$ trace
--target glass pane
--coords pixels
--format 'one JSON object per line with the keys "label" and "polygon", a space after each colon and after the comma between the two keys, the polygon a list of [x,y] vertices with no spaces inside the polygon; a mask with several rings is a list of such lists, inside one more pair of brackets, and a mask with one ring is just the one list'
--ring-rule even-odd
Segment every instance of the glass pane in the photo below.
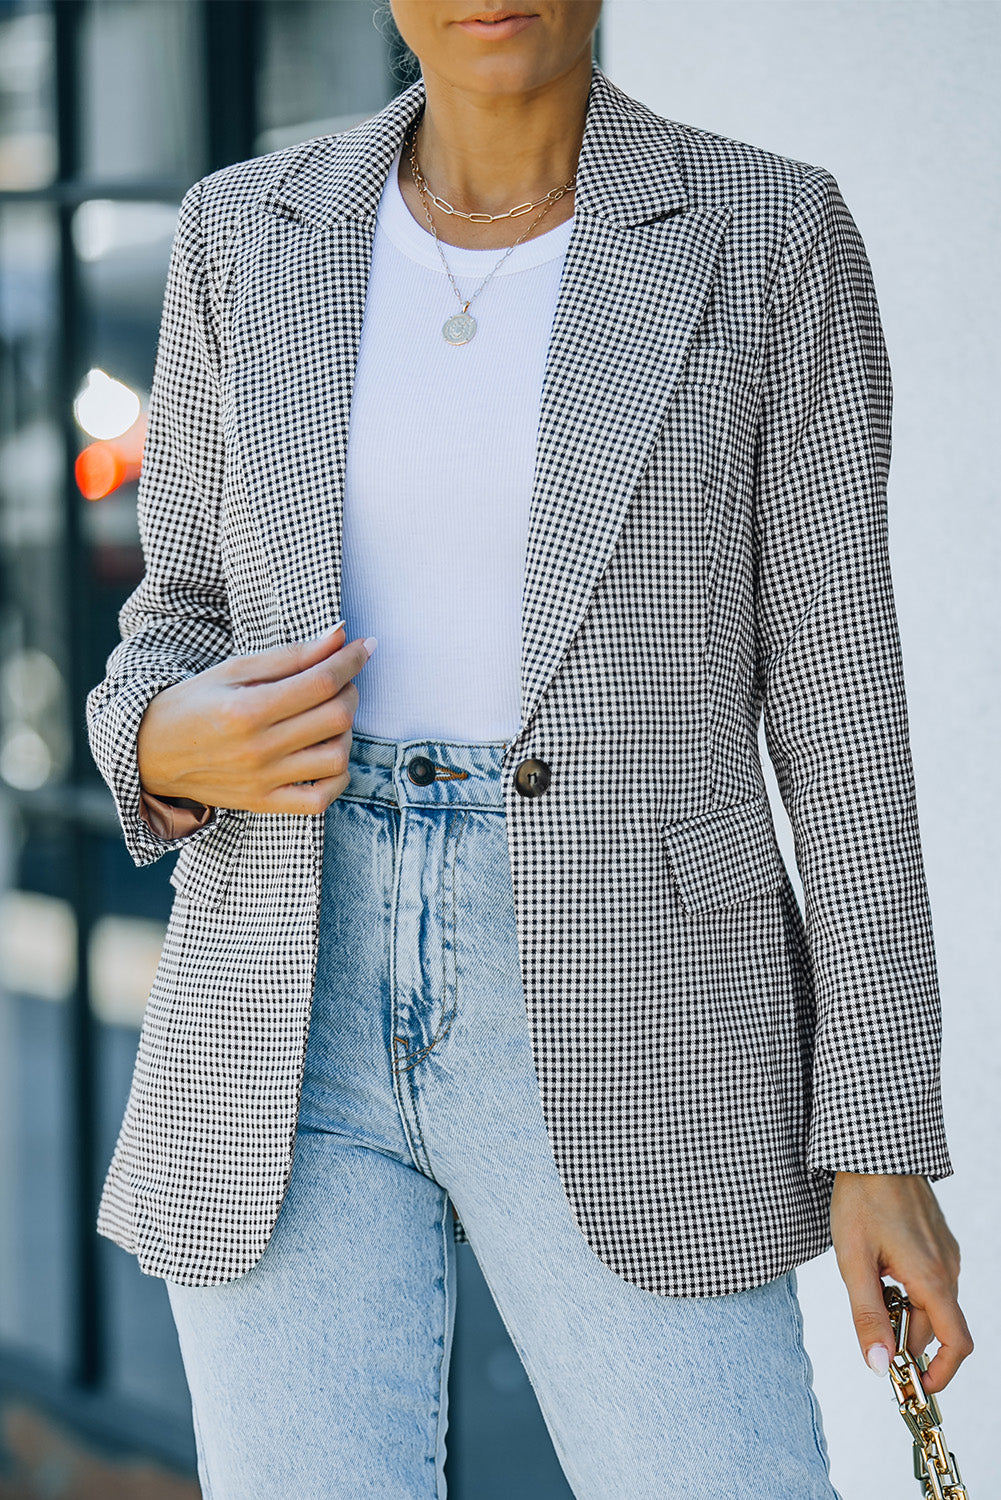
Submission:
{"label": "glass pane", "polygon": [[143,573],[136,514],[137,485],[160,315],[177,210],[173,203],[90,200],[81,205],[73,216],[72,231],[87,338],[87,370],[77,395],[75,411],[80,445],[76,476],[91,572],[93,660],[88,665],[88,680],[96,682],[103,676],[105,658],[119,639],[117,611]]}
{"label": "glass pane", "polygon": [[395,92],[390,80],[385,41],[376,26],[376,7],[368,0],[263,0],[261,61],[258,82],[258,105],[261,129],[256,144],[257,152],[266,152],[321,134],[346,128],[380,108]]}
{"label": "glass pane", "polygon": [[[0,1339],[23,1347],[36,1357],[61,1363],[68,1357],[71,1184],[68,1151],[69,1002],[75,982],[75,920],[65,879],[70,863],[65,837],[51,823],[22,817],[8,798],[0,798],[0,1327]],[[60,781],[67,773],[69,752],[66,652],[68,633],[59,560],[62,537],[64,467],[63,438],[55,404],[58,387],[58,227],[53,210],[42,204],[5,204],[0,212],[0,787],[32,791]]]}
{"label": "glass pane", "polygon": [[201,7],[187,0],[91,0],[84,10],[81,34],[82,135],[80,145],[81,172],[98,179],[118,181],[145,177],[174,176],[189,182],[201,174],[202,96]]}
{"label": "glass pane", "polygon": [[[102,1178],[111,1158],[128,1095],[142,1015],[159,956],[173,892],[168,880],[172,857],[137,871],[119,837],[112,833],[92,840],[90,863],[95,873],[98,916],[89,936],[88,963],[98,1068],[98,1170]],[[190,1406],[174,1329],[162,1280],[142,1274],[134,1258],[102,1239],[101,1246],[107,1389],[174,1419],[184,1429],[190,1422]]]}
{"label": "glass pane", "polygon": [[19,789],[35,789],[60,780],[67,771],[69,751],[65,601],[59,570],[64,462],[60,425],[55,408],[58,302],[57,273],[58,231],[53,211],[41,204],[6,205],[0,215],[0,782]]}
{"label": "glass pane", "polygon": [[[137,482],[163,295],[177,215],[176,203],[88,200],[73,215],[72,235],[86,336],[86,370],[75,405],[81,455],[90,465],[76,464],[83,537],[90,569],[92,658],[87,678],[94,683],[103,675],[105,658],[119,639],[117,611],[143,573],[136,516]],[[171,858],[137,871],[115,830],[91,840],[96,919],[88,937],[88,969],[98,1071],[98,1171],[102,1178],[111,1158],[128,1095],[143,1012],[158,959],[173,892],[169,880]],[[101,1240],[107,1389],[148,1407],[186,1427],[190,1411],[173,1325],[162,1281],[142,1275],[134,1258]]]}
{"label": "glass pane", "polygon": [[160,1420],[172,1423],[179,1432],[191,1432],[191,1406],[164,1280],[143,1274],[134,1258],[101,1237],[99,1250],[104,1297],[102,1309],[105,1334],[105,1390],[153,1411]]}
{"label": "glass pane", "polygon": [[57,173],[57,148],[54,105],[54,26],[49,6],[33,0],[7,0],[0,12],[0,189],[32,189],[52,183]]}
{"label": "glass pane", "polygon": [[17,816],[7,799],[0,799],[0,839],[7,867],[0,888],[0,1332],[0,1339],[39,1359],[63,1366],[69,1359],[67,1340],[70,1327],[70,1241],[73,1206],[69,1153],[69,1001],[75,981],[75,920],[64,882],[69,852],[58,830]]}

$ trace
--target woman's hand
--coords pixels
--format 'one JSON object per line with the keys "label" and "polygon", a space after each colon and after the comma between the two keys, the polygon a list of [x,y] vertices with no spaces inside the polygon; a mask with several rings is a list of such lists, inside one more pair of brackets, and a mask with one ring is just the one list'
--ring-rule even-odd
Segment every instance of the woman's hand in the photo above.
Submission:
{"label": "woman's hand", "polygon": [[376,642],[356,640],[347,646],[342,625],[313,641],[232,658],[161,691],[150,701],[140,725],[136,749],[142,788],[155,796],[184,798],[207,805],[258,812],[300,814],[322,812],[347,786],[352,723],[359,696],[352,680],[368,659]]}
{"label": "woman's hand", "polygon": [[911,1355],[921,1354],[933,1336],[941,1343],[922,1381],[928,1393],[942,1391],[974,1346],[956,1296],[961,1255],[927,1179],[913,1175],[874,1175],[837,1172],[829,1214],[838,1266],[848,1291],[856,1333],[864,1356],[877,1374],[885,1374],[895,1348],[892,1326],[882,1298],[882,1275],[888,1275],[903,1286],[913,1306],[907,1346]]}

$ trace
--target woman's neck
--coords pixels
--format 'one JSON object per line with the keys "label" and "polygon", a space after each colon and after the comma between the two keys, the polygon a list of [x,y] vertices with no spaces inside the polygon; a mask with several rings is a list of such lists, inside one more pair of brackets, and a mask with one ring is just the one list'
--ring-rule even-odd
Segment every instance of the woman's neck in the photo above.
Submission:
{"label": "woman's neck", "polygon": [[[588,51],[564,75],[529,95],[482,94],[458,89],[432,73],[425,74],[426,104],[416,137],[420,171],[432,191],[456,207],[468,212],[501,213],[522,202],[534,201],[573,179],[582,140],[592,73],[591,57]],[[439,234],[448,242],[486,248],[510,244],[527,225],[525,218],[475,225],[433,210]],[[400,183],[406,202],[420,223],[427,223],[412,175],[407,150],[401,162]],[[573,193],[569,193],[548,212],[538,228],[541,234],[573,214]]]}

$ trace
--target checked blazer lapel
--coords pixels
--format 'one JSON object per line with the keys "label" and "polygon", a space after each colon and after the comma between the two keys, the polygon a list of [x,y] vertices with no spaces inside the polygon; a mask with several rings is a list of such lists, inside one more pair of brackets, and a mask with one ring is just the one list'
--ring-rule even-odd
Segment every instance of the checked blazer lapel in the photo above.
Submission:
{"label": "checked blazer lapel", "polygon": [[[527,724],[577,628],[616,541],[635,485],[661,424],[711,288],[718,251],[731,214],[727,208],[690,209],[667,124],[640,110],[595,67],[577,176],[575,219],[553,324],[542,396],[522,605],[522,722]],[[248,278],[247,303],[263,285],[265,304],[242,311],[255,353],[237,390],[237,430],[253,447],[250,481],[258,491],[286,639],[304,639],[324,629],[339,613],[343,500],[351,396],[361,331],[378,199],[387,172],[410,122],[424,105],[423,83],[417,83],[348,135],[315,141],[264,201],[266,227],[255,250],[270,272]]]}
{"label": "checked blazer lapel", "polygon": [[[253,322],[262,328],[262,338],[249,354],[241,352],[233,363],[234,436],[243,453],[243,481],[255,493],[258,530],[270,567],[281,640],[308,640],[335,621],[339,613],[343,497],[351,392],[361,327],[371,234],[363,224],[346,220],[321,235],[300,224],[276,221],[263,237],[271,254],[287,264],[287,273],[270,280],[265,294],[269,305],[251,309]],[[254,277],[247,301],[262,282]]]}
{"label": "checked blazer lapel", "polygon": [[522,724],[527,725],[576,630],[613,549],[636,484],[674,390],[710,290],[722,238],[730,218],[729,208],[691,209],[666,122],[643,113],[595,67],[577,175],[575,217],[552,330],[542,398],[522,606]]}
{"label": "checked blazer lapel", "polygon": [[553,327],[543,391],[522,608],[522,723],[527,725],[586,610],[592,593],[609,559],[636,484],[674,390],[707,298],[729,210],[683,212],[663,222],[627,227],[580,215],[571,239]]}
{"label": "checked blazer lapel", "polygon": [[417,83],[379,113],[342,137],[319,137],[264,197],[264,223],[256,253],[269,259],[247,282],[246,300],[261,296],[264,304],[241,316],[252,332],[248,390],[234,427],[238,433],[250,432],[255,452],[245,471],[261,499],[260,508],[285,640],[303,640],[320,633],[340,615],[343,506],[351,398],[359,349],[379,196],[387,173],[407,127],[423,105],[423,86]]}

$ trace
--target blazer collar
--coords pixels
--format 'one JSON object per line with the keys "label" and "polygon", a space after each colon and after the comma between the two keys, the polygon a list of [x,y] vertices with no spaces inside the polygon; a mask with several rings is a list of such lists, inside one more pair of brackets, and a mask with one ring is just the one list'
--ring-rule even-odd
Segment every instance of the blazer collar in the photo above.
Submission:
{"label": "blazer collar", "polygon": [[[625,227],[657,220],[687,207],[685,184],[671,140],[671,124],[619,90],[594,63],[582,147],[578,164],[574,212]],[[386,175],[409,126],[424,107],[425,89],[421,79],[392,100],[384,109],[344,134],[316,138],[294,153],[288,169],[267,195],[266,207],[323,227],[344,219],[373,219]]]}

